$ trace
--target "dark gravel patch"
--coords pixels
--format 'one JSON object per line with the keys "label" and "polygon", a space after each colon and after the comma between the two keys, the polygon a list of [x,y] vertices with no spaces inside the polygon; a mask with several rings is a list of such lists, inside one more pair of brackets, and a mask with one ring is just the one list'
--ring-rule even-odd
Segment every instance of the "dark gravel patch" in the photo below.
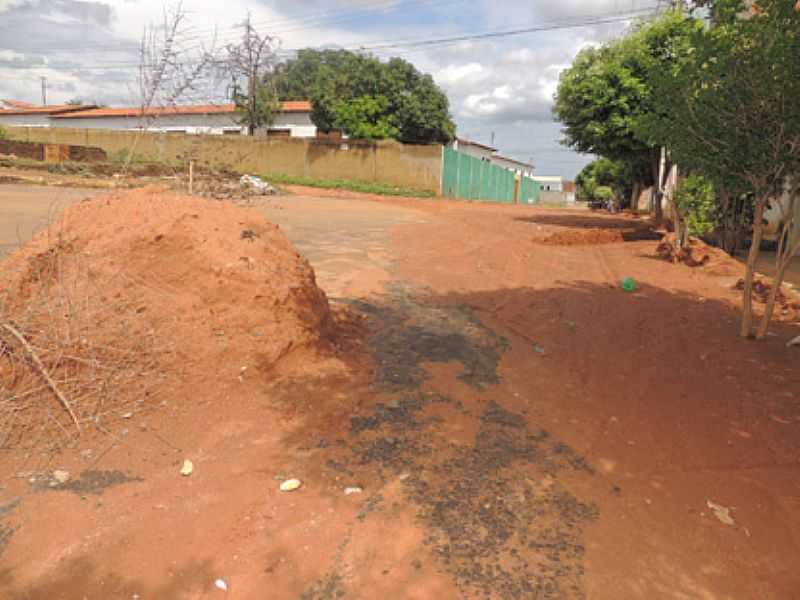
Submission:
{"label": "dark gravel patch", "polygon": [[369,345],[376,362],[378,373],[376,384],[381,390],[394,391],[416,388],[428,378],[428,373],[419,365],[425,362],[443,363],[458,362],[464,366],[459,378],[470,386],[480,388],[501,382],[497,371],[502,355],[508,348],[508,342],[485,327],[465,307],[434,307],[418,303],[402,285],[389,286],[388,302],[379,306],[360,301],[353,304],[355,308],[368,315],[370,328],[374,333],[369,336]]}
{"label": "dark gravel patch", "polygon": [[336,600],[345,597],[346,592],[343,586],[343,577],[337,573],[329,573],[301,594],[301,600]]}
{"label": "dark gravel patch", "polygon": [[80,478],[69,481],[53,489],[59,490],[70,491],[82,495],[91,494],[96,495],[100,495],[107,489],[131,482],[141,482],[143,479],[129,475],[121,471],[115,470],[106,471],[94,470],[88,470],[81,473]]}
{"label": "dark gravel patch", "polygon": [[[507,343],[459,307],[431,307],[418,304],[404,288],[393,285],[385,305],[357,304],[368,316],[370,331],[369,346],[377,367],[374,384],[377,389],[396,396],[375,405],[370,412],[351,418],[349,447],[328,464],[337,471],[355,473],[377,468],[382,479],[401,475],[404,496],[417,507],[417,515],[426,532],[425,543],[439,559],[437,566],[450,574],[464,598],[540,599],[585,599],[583,584],[585,549],[582,542],[585,525],[598,517],[597,507],[573,494],[568,483],[595,473],[583,457],[544,430],[532,428],[525,417],[490,401],[480,404],[476,434],[471,443],[459,443],[438,437],[442,418],[423,418],[425,408],[437,403],[452,405],[458,418],[470,417],[462,402],[439,393],[423,392],[420,385],[430,376],[420,365],[430,362],[459,362],[464,366],[459,378],[479,391],[500,381],[497,369]],[[363,520],[373,510],[380,510],[380,494],[368,499],[358,517]]]}

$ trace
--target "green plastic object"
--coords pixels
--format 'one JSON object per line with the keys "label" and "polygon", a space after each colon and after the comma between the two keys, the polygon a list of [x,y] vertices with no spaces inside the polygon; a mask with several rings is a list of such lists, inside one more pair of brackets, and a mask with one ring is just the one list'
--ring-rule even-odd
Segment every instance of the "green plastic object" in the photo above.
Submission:
{"label": "green plastic object", "polygon": [[631,293],[637,291],[637,283],[635,279],[631,277],[626,277],[622,282],[622,289],[626,292]]}

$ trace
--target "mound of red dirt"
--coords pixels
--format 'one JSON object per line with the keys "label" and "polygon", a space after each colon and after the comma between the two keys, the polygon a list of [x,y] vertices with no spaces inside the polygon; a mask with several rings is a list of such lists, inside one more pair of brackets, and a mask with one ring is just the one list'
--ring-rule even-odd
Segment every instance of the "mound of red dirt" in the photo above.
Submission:
{"label": "mound of red dirt", "polygon": [[[317,286],[312,268],[277,227],[257,212],[226,203],[183,197],[153,187],[95,198],[69,207],[58,221],[0,264],[0,324],[11,324],[0,337],[0,391],[7,396],[41,387],[42,402],[52,409],[54,400],[38,369],[19,369],[36,362],[14,331],[24,338],[65,396],[74,399],[76,417],[81,423],[96,420],[99,402],[105,410],[121,410],[126,395],[134,395],[165,371],[180,372],[182,377],[234,380],[244,375],[266,379],[308,368],[319,348],[327,346],[333,329],[327,297]],[[102,387],[108,398],[100,399],[97,389]],[[96,392],[91,402],[77,400]]]}
{"label": "mound of red dirt", "polygon": [[540,239],[534,240],[537,243],[545,245],[562,246],[569,246],[599,244],[617,243],[625,241],[624,230],[616,229],[587,228],[589,229],[568,229],[552,233]]}
{"label": "mound of red dirt", "polygon": [[[779,319],[789,321],[795,321],[800,320],[800,294],[792,290],[788,285],[784,284],[782,288],[777,291],[776,298],[776,314]],[[755,302],[766,305],[773,288],[772,284],[759,277],[755,277],[753,281],[752,297]],[[745,283],[744,279],[740,279],[733,288],[739,291],[743,291]]]}
{"label": "mound of red dirt", "polygon": [[690,238],[688,247],[678,249],[676,243],[676,237],[674,233],[669,233],[663,237],[656,250],[659,257],[676,264],[680,263],[692,267],[702,267],[716,275],[734,275],[742,272],[742,266],[724,251],[709,245],[697,238]]}

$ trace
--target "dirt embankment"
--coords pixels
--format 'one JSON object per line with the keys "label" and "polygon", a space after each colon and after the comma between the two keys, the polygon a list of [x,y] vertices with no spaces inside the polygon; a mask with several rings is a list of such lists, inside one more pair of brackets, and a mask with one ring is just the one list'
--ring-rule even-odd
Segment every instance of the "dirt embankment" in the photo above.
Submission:
{"label": "dirt embankment", "polygon": [[[0,411],[11,443],[32,427],[44,430],[43,436],[59,436],[57,432],[117,418],[137,408],[166,372],[203,379],[258,376],[267,379],[315,367],[314,356],[329,343],[333,325],[326,295],[317,286],[312,268],[277,227],[253,211],[225,203],[178,196],[155,187],[98,197],[69,207],[60,220],[0,264],[0,324],[5,325],[0,341],[0,405],[25,402],[24,420],[17,411]],[[46,385],[45,372],[53,382]],[[75,414],[67,418],[67,407]]]}

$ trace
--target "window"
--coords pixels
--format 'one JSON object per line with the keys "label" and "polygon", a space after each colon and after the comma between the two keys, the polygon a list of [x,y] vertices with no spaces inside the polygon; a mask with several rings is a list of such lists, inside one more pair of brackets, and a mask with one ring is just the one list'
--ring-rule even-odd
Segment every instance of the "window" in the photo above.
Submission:
{"label": "window", "polygon": [[286,138],[291,137],[291,131],[288,129],[267,129],[267,137],[277,137]]}

